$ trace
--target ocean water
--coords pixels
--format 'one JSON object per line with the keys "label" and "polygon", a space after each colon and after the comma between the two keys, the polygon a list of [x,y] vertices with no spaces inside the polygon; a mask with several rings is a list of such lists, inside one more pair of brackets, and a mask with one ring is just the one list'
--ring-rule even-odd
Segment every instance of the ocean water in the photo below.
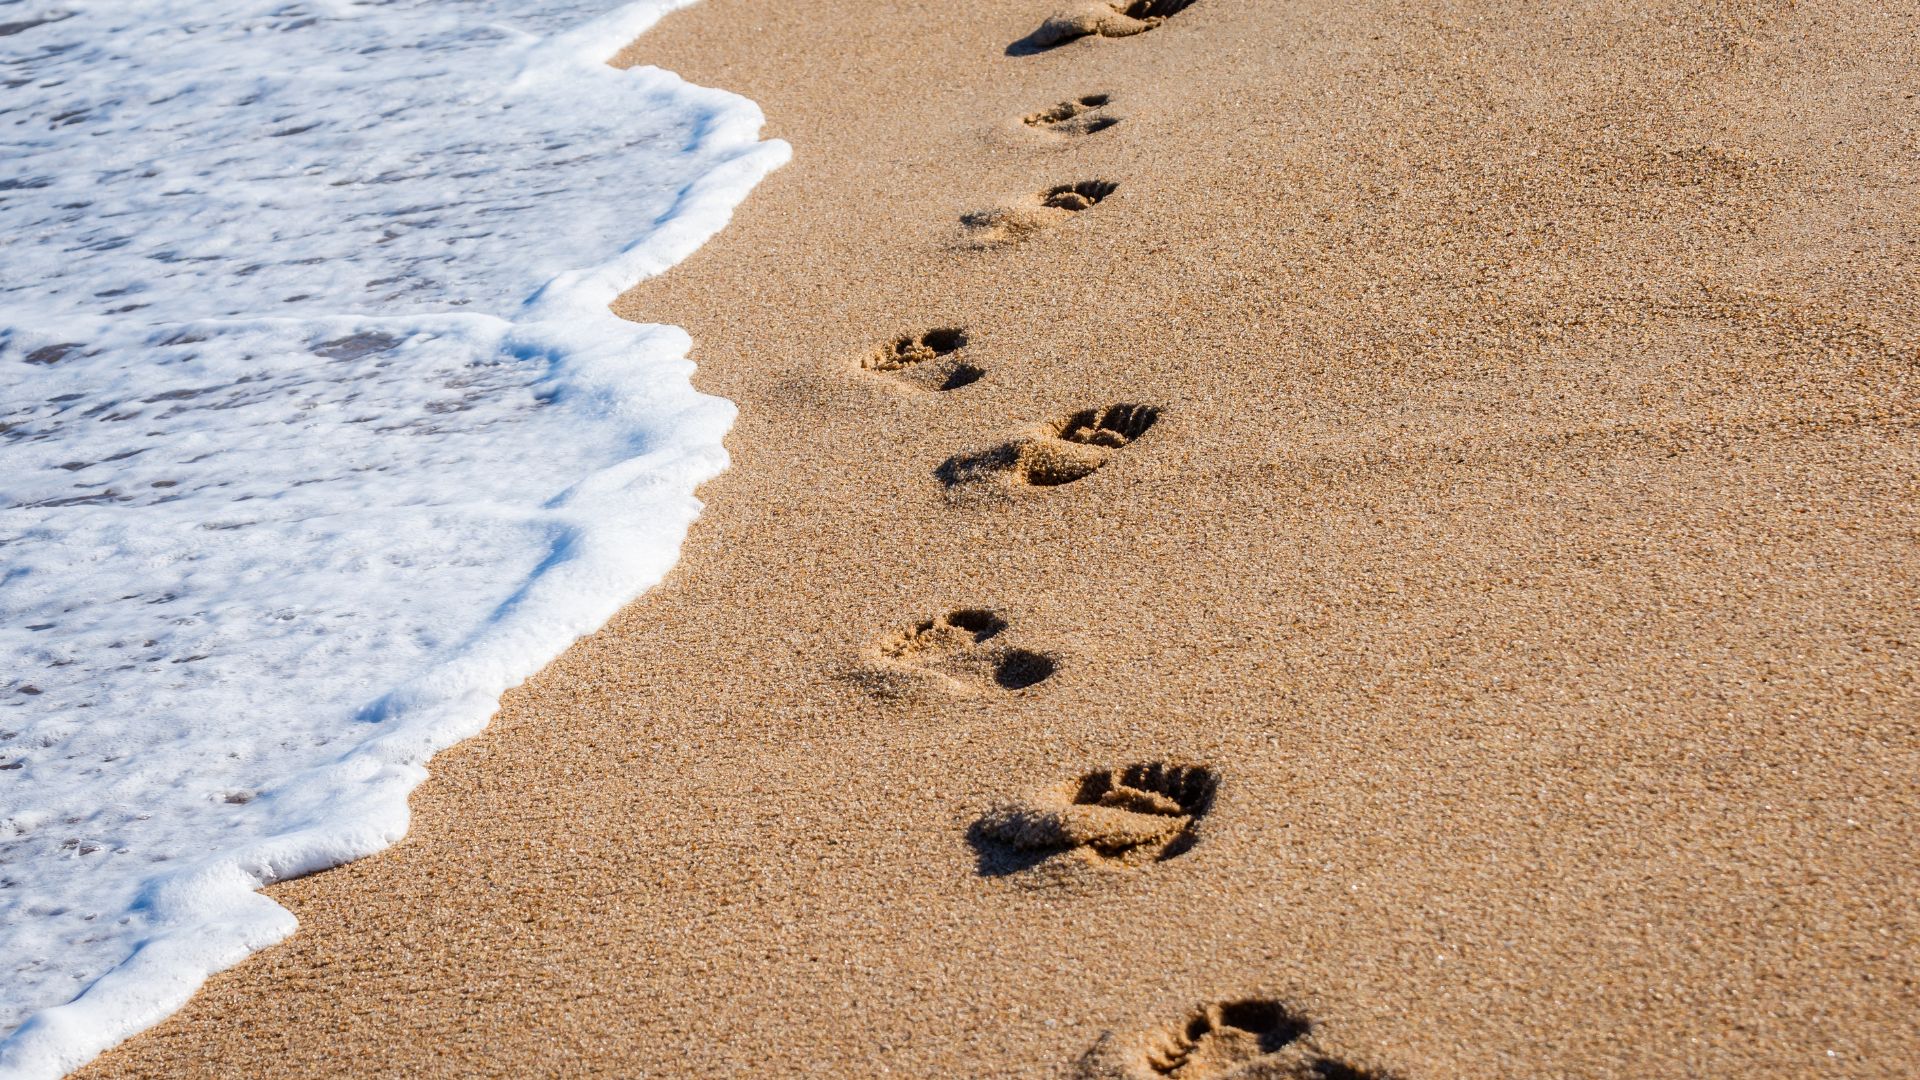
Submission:
{"label": "ocean water", "polygon": [[369,854],[397,840],[429,754],[482,728],[499,696],[665,574],[698,507],[694,487],[723,468],[731,404],[693,391],[683,331],[617,320],[606,306],[621,289],[686,257],[788,151],[760,138],[757,106],[655,69],[615,71],[604,62],[679,0],[224,0],[0,0],[0,657],[0,1077],[56,1077],[179,1007],[208,974],[290,934],[293,917],[255,891],[263,884]]}

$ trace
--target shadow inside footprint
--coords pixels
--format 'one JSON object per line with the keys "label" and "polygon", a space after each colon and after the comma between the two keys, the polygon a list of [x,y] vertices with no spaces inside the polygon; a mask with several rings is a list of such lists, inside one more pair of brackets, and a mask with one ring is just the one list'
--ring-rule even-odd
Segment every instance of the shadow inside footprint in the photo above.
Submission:
{"label": "shadow inside footprint", "polygon": [[1044,193],[1041,202],[1046,207],[1077,212],[1087,209],[1101,201],[1117,189],[1118,183],[1098,180],[1092,180],[1055,186]]}
{"label": "shadow inside footprint", "polygon": [[1119,118],[1105,112],[1111,101],[1111,94],[1092,94],[1059,103],[1049,108],[1022,118],[1028,128],[1069,136],[1085,136],[1105,130],[1119,123]]}
{"label": "shadow inside footprint", "polygon": [[1196,840],[1198,822],[1211,810],[1219,780],[1214,770],[1204,766],[1152,762],[1090,772],[1079,778],[991,808],[972,825],[967,838],[976,851],[978,872],[986,876],[1001,876],[1029,869],[1054,856],[1079,851],[1096,860],[1131,866],[1174,858],[1190,850]]}
{"label": "shadow inside footprint", "polygon": [[1056,660],[1044,654],[1024,649],[1009,649],[996,657],[992,669],[992,676],[995,683],[1003,689],[1020,690],[1037,684],[1051,677],[1057,669]]}
{"label": "shadow inside footprint", "polygon": [[1081,410],[1051,424],[1021,434],[989,450],[952,456],[936,468],[936,477],[950,489],[996,481],[1018,487],[1056,487],[1082,479],[1102,467],[1115,452],[1136,440],[1157,422],[1160,410],[1150,406],[1125,403],[1098,409]]}
{"label": "shadow inside footprint", "polygon": [[1109,197],[1119,186],[1118,182],[1098,179],[1093,179],[1053,186],[1035,195],[1027,203],[962,214],[960,221],[973,247],[983,248],[1015,243],[1043,230],[1060,224]]}
{"label": "shadow inside footprint", "polygon": [[961,353],[969,341],[966,331],[956,328],[937,328],[918,335],[900,337],[877,350],[862,361],[862,366],[867,370],[888,375],[907,385],[938,391],[948,391],[972,384],[985,375],[984,370],[962,358]]}
{"label": "shadow inside footprint", "polygon": [[1362,1069],[1323,1053],[1311,1038],[1312,1025],[1302,1012],[1270,998],[1246,998],[1197,1006],[1177,1025],[1123,1039],[1109,1031],[1082,1057],[1075,1075],[1081,1080],[1154,1080],[1166,1076],[1181,1080],[1224,1080],[1241,1077],[1268,1080],[1392,1080],[1389,1074]]}
{"label": "shadow inside footprint", "polygon": [[1195,0],[1122,0],[1110,3],[1099,0],[1084,0],[1071,8],[1049,17],[1035,30],[1006,48],[1008,56],[1025,56],[1039,53],[1082,37],[1128,37],[1149,31],[1192,4]]}

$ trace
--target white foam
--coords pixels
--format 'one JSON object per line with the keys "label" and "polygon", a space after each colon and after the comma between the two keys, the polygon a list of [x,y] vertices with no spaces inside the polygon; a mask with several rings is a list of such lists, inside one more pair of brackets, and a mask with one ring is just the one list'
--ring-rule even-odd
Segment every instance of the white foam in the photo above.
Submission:
{"label": "white foam", "polygon": [[482,728],[499,696],[665,574],[698,507],[693,488],[723,468],[731,404],[692,391],[684,332],[620,321],[606,310],[617,291],[678,261],[709,237],[788,148],[757,138],[762,116],[751,102],[650,69],[615,71],[603,61],[682,0],[649,0],[608,10],[609,0],[110,0],[62,5],[29,0],[0,7],[0,296],[0,857],[0,1033],[0,1077],[56,1077],[179,1007],[207,975],[291,933],[294,920],[256,888],[380,850],[406,831],[406,800],[431,753]]}

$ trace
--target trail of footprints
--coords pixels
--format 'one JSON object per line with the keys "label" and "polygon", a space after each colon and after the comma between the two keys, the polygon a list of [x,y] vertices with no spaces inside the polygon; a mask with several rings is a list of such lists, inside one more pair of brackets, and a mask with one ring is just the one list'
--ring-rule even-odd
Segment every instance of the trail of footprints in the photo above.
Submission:
{"label": "trail of footprints", "polygon": [[[1224,778],[1213,766],[1196,762],[1147,761],[1097,768],[1002,800],[976,819],[967,833],[983,876],[1022,874],[1044,866],[1137,870],[1174,859],[1195,847]],[[1389,1074],[1362,1069],[1324,1051],[1313,1039],[1313,1024],[1303,1013],[1276,999],[1253,997],[1202,1004],[1165,1027],[1127,1033],[1108,1032],[1079,1059],[1075,1075],[1082,1080],[1390,1080]],[[1035,691],[1059,671],[1056,656],[1010,641],[1017,636],[1008,616],[991,608],[967,607],[916,620],[872,643],[867,650],[871,686],[882,693],[934,689],[960,697]],[[1156,426],[1161,410],[1142,403],[1116,403],[1079,410],[1019,429],[986,448],[955,454],[935,468],[935,476],[950,492],[1052,489],[1093,475]],[[964,389],[988,374],[967,353],[971,338],[965,328],[942,327],[897,337],[861,360],[864,370],[915,391],[946,392]],[[1120,188],[1116,181],[1097,178],[1047,187],[1020,203],[962,216],[971,246],[986,249],[1020,242],[1094,208]],[[1194,0],[1091,1],[1052,17],[1007,51],[1013,56],[1037,52],[1083,37],[1129,37],[1154,29]],[[1110,93],[1074,97],[1021,118],[1024,126],[1052,137],[1086,137],[1117,126]]]}

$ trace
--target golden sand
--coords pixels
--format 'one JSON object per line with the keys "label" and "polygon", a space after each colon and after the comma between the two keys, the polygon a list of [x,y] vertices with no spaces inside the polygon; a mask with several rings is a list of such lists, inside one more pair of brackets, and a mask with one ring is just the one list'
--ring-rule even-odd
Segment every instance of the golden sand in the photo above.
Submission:
{"label": "golden sand", "polygon": [[1043,0],[771,4],[710,0],[667,21],[623,56],[754,97],[797,154],[694,259],[623,297],[622,314],[691,330],[703,389],[739,402],[733,456],[670,579],[506,699],[491,730],[436,759],[407,842],[384,855],[269,890],[302,921],[297,937],[214,979],[184,1012],[104,1058],[86,1076],[597,1075],[615,1077],[1901,1077],[1920,1064],[1920,737],[1920,318],[1920,29],[1910,11],[1868,0],[1222,1],[1057,13]]}

